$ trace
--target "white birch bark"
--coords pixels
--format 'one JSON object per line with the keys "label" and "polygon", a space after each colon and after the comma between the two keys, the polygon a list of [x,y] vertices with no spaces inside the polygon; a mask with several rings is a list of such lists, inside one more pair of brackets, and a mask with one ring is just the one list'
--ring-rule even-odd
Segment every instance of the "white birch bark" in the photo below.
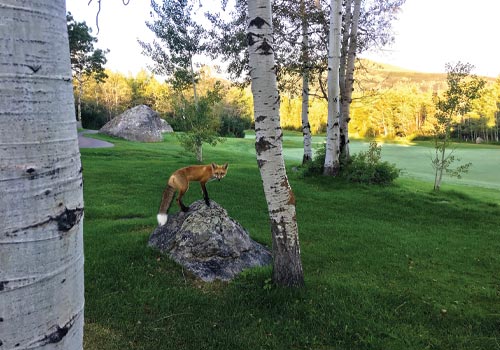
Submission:
{"label": "white birch bark", "polygon": [[346,0],[344,5],[345,9],[343,18],[342,29],[341,57],[340,64],[339,83],[340,87],[341,99],[341,104],[345,99],[345,83],[346,77],[347,55],[347,51],[349,40],[350,26],[352,22],[352,0]]}
{"label": "white birch bark", "polygon": [[327,125],[326,148],[324,171],[324,175],[337,176],[340,167],[339,156],[339,146],[340,139],[339,135],[340,105],[340,93],[339,76],[340,72],[341,40],[342,4],[342,0],[331,0],[330,5],[330,26],[329,37],[328,60],[328,120]]}
{"label": "white birch bark", "polygon": [[82,224],[83,208],[81,166],[77,138],[67,30],[65,0],[0,0],[0,349],[83,349],[83,309],[84,305]]}
{"label": "white birch bark", "polygon": [[352,95],[354,88],[354,73],[357,45],[358,27],[360,14],[361,0],[354,0],[354,8],[352,12],[352,19],[349,28],[349,36],[346,63],[346,73],[344,85],[345,87],[341,107],[340,136],[341,134],[340,143],[340,154],[346,159],[350,159],[349,140],[349,132],[348,127],[350,119],[350,108],[352,101]]}
{"label": "white birch bark", "polygon": [[273,44],[270,0],[257,0],[248,2],[248,26],[247,32],[250,72],[252,80],[252,91],[254,98],[254,108],[256,139],[256,148],[257,160],[261,175],[270,218],[273,241],[273,282],[282,286],[300,286],[304,284],[300,252],[295,206],[295,199],[287,178],[282,151],[282,131],[280,127],[279,110],[279,96],[277,88]]}
{"label": "white birch bark", "polygon": [[302,79],[302,107],[301,114],[303,138],[303,142],[304,150],[302,164],[306,164],[312,160],[312,140],[309,119],[309,53],[309,36],[308,29],[309,31],[305,2],[307,0],[301,0],[302,33],[302,62],[303,66]]}

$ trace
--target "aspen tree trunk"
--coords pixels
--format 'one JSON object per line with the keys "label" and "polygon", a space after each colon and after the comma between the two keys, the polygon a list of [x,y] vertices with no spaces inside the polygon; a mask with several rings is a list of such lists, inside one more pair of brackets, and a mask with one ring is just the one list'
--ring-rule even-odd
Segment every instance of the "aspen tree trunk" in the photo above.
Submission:
{"label": "aspen tree trunk", "polygon": [[0,239],[0,349],[50,349],[73,350],[82,349],[84,296],[83,273],[83,208],[81,164],[77,139],[65,6],[65,0],[37,1],[0,0]]}
{"label": "aspen tree trunk", "polygon": [[[194,77],[194,69],[192,57],[191,55],[190,60],[191,81],[192,82],[194,101],[196,110],[198,110],[198,97],[195,78]],[[197,161],[201,163],[203,160],[202,143],[200,144],[196,144],[195,146],[196,150],[195,150]]]}
{"label": "aspen tree trunk", "polygon": [[278,285],[299,287],[304,284],[303,273],[301,261],[294,195],[288,181],[282,151],[282,131],[280,127],[279,110],[279,96],[277,88],[273,44],[273,35],[270,0],[255,0],[248,3],[248,21],[247,32],[250,72],[252,80],[251,86],[254,99],[254,107],[257,161],[261,175],[270,218],[273,247],[273,282]]}
{"label": "aspen tree trunk", "polygon": [[495,138],[496,142],[499,142],[499,135],[500,127],[499,129],[500,119],[500,110],[498,113],[497,111],[495,115],[496,117],[496,129]]}
{"label": "aspen tree trunk", "polygon": [[341,104],[345,99],[345,88],[347,60],[347,51],[349,43],[349,38],[350,28],[352,21],[352,0],[345,0],[345,10],[343,18],[342,29],[341,55],[340,66],[339,81],[341,97]]}
{"label": "aspen tree trunk", "polygon": [[198,107],[198,97],[197,93],[196,82],[194,76],[194,69],[193,65],[192,56],[190,57],[190,61],[191,79],[193,88],[194,100],[195,106],[197,110]]}
{"label": "aspen tree trunk", "polygon": [[305,5],[305,0],[301,0],[302,33],[302,62],[303,66],[302,79],[302,108],[301,115],[302,123],[303,141],[304,151],[302,164],[306,164],[312,160],[312,141],[308,110],[309,112],[309,46],[309,36],[308,32],[309,28],[307,20],[307,15]]}
{"label": "aspen tree trunk", "polygon": [[350,106],[352,102],[352,95],[354,88],[354,73],[357,45],[358,27],[360,14],[361,0],[354,0],[354,8],[352,12],[352,18],[349,27],[349,35],[346,64],[346,74],[344,84],[344,91],[341,106],[340,133],[340,154],[346,159],[350,158],[348,125],[350,120]]}
{"label": "aspen tree trunk", "polygon": [[79,74],[77,78],[78,87],[77,106],[77,127],[82,127],[81,110],[81,101],[83,93],[83,82],[82,80],[83,78],[81,74]]}
{"label": "aspen tree trunk", "polygon": [[340,98],[340,91],[339,80],[341,48],[340,49],[341,38],[342,4],[341,0],[331,0],[330,19],[329,45],[328,52],[328,117],[326,143],[326,149],[324,169],[324,175],[337,176],[340,168],[339,155],[340,150],[339,147],[340,138],[339,140]]}

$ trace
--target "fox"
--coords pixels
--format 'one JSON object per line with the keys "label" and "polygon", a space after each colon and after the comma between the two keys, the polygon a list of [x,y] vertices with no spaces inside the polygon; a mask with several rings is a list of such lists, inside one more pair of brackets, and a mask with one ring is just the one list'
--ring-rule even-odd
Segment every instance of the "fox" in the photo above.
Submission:
{"label": "fox", "polygon": [[163,192],[162,198],[157,216],[158,225],[161,226],[165,225],[168,219],[167,213],[172,203],[176,191],[178,191],[177,203],[182,211],[184,212],[188,211],[189,207],[184,205],[182,198],[189,188],[189,183],[195,181],[200,182],[201,187],[206,205],[210,206],[208,193],[206,187],[206,183],[213,180],[217,180],[219,181],[227,175],[228,163],[221,165],[212,163],[208,165],[194,165],[181,168],[172,173]]}

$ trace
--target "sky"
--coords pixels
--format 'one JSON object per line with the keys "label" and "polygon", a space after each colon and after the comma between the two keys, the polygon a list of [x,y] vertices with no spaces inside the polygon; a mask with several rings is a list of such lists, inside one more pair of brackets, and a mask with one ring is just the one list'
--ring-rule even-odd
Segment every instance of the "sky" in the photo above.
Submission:
{"label": "sky", "polygon": [[[445,63],[468,62],[476,66],[472,73],[493,77],[500,77],[500,0],[476,0],[472,2],[464,0],[406,0],[398,19],[394,24],[395,43],[379,52],[364,53],[360,56],[411,70],[425,72],[445,72]],[[141,48],[137,42],[138,38],[150,43],[155,37],[144,23],[150,19],[150,0],[129,0],[127,7],[119,0],[101,0],[101,10],[99,16],[99,34],[95,23],[99,5],[96,0],[71,0],[67,0],[67,9],[77,21],[85,21],[93,30],[98,39],[97,47],[110,50],[106,67],[111,70],[134,75],[151,63],[149,59],[141,54]]]}

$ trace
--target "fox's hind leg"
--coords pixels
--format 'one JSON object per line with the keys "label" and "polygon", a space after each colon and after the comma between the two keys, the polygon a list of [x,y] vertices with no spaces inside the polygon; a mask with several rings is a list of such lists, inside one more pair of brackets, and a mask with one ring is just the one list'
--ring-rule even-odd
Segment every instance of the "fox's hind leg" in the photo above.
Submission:
{"label": "fox's hind leg", "polygon": [[177,198],[177,202],[180,208],[183,212],[187,212],[189,210],[189,206],[185,206],[183,202],[182,203],[182,198],[185,193],[188,190],[180,190]]}

